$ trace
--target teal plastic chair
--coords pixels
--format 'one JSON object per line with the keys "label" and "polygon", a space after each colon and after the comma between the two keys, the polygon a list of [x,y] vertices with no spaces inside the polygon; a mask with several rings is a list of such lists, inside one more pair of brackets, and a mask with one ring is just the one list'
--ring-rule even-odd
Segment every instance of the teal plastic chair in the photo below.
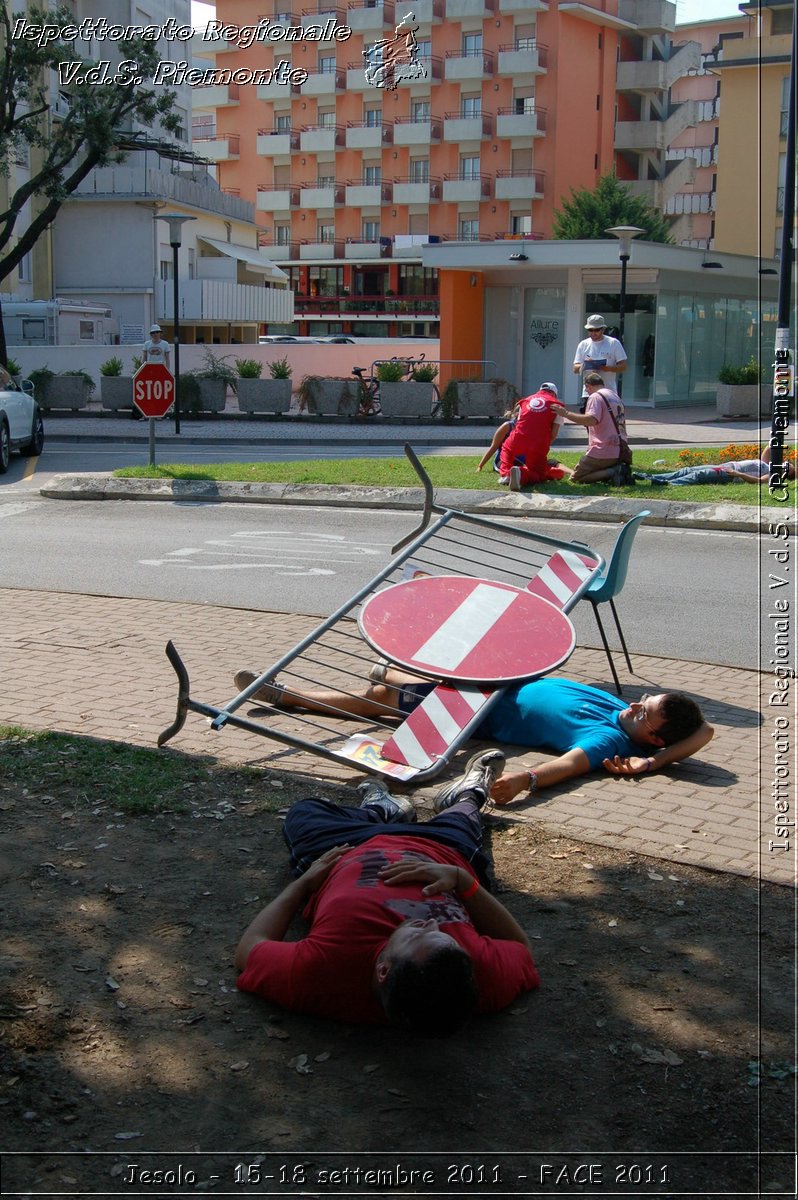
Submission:
{"label": "teal plastic chair", "polygon": [[626,580],[633,541],[640,525],[645,518],[650,515],[650,510],[643,510],[625,523],[618,536],[605,568],[591,584],[582,598],[592,605],[602,641],[609,663],[617,693],[621,696],[621,687],[599,611],[600,604],[609,603],[629,671],[634,674],[632,665],[615,606],[614,599],[621,591]]}

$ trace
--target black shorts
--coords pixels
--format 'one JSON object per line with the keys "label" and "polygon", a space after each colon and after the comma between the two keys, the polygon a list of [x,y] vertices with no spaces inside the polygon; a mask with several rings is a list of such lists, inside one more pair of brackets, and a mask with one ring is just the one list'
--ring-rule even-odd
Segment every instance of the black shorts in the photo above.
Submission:
{"label": "black shorts", "polygon": [[419,682],[407,683],[403,688],[398,689],[397,707],[402,714],[408,716],[423,700],[428,695],[438,686],[435,682]]}

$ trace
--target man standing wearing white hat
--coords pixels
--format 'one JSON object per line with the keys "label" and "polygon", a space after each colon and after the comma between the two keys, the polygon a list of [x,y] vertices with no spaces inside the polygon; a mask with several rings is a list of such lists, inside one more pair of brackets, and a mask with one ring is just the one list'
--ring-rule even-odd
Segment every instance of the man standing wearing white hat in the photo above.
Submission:
{"label": "man standing wearing white hat", "polygon": [[[589,336],[578,344],[573,365],[574,374],[582,374],[597,371],[604,375],[609,372],[615,374],[616,378],[626,370],[627,362],[627,355],[620,341],[606,334],[606,322],[601,314],[592,314],[588,319],[585,327]],[[583,406],[588,396],[587,389],[583,386],[582,394]]]}
{"label": "man standing wearing white hat", "polygon": [[168,342],[162,340],[161,327],[157,324],[153,324],[150,328],[150,338],[144,343],[143,352],[143,359],[145,363],[158,363],[163,365],[170,371],[170,360],[171,348]]}

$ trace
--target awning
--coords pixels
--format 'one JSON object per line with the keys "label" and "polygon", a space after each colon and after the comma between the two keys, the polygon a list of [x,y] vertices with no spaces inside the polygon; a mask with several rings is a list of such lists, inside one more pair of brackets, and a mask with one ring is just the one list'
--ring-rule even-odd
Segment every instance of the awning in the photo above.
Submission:
{"label": "awning", "polygon": [[288,275],[255,248],[213,239],[200,235],[198,239],[222,254],[244,263],[252,270],[261,272],[272,280],[288,282]]}

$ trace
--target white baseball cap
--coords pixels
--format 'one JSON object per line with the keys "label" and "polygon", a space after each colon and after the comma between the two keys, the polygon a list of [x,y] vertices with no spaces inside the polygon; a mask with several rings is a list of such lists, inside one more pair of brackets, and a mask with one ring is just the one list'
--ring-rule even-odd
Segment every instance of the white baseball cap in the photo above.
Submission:
{"label": "white baseball cap", "polygon": [[556,397],[559,395],[557,385],[552,382],[545,382],[540,385],[539,391],[547,391],[551,393]]}
{"label": "white baseball cap", "polygon": [[149,333],[161,332],[161,327],[157,324],[153,324],[150,328]]}
{"label": "white baseball cap", "polygon": [[606,322],[602,315],[598,314],[589,315],[585,328],[587,330],[595,330],[607,328]]}

